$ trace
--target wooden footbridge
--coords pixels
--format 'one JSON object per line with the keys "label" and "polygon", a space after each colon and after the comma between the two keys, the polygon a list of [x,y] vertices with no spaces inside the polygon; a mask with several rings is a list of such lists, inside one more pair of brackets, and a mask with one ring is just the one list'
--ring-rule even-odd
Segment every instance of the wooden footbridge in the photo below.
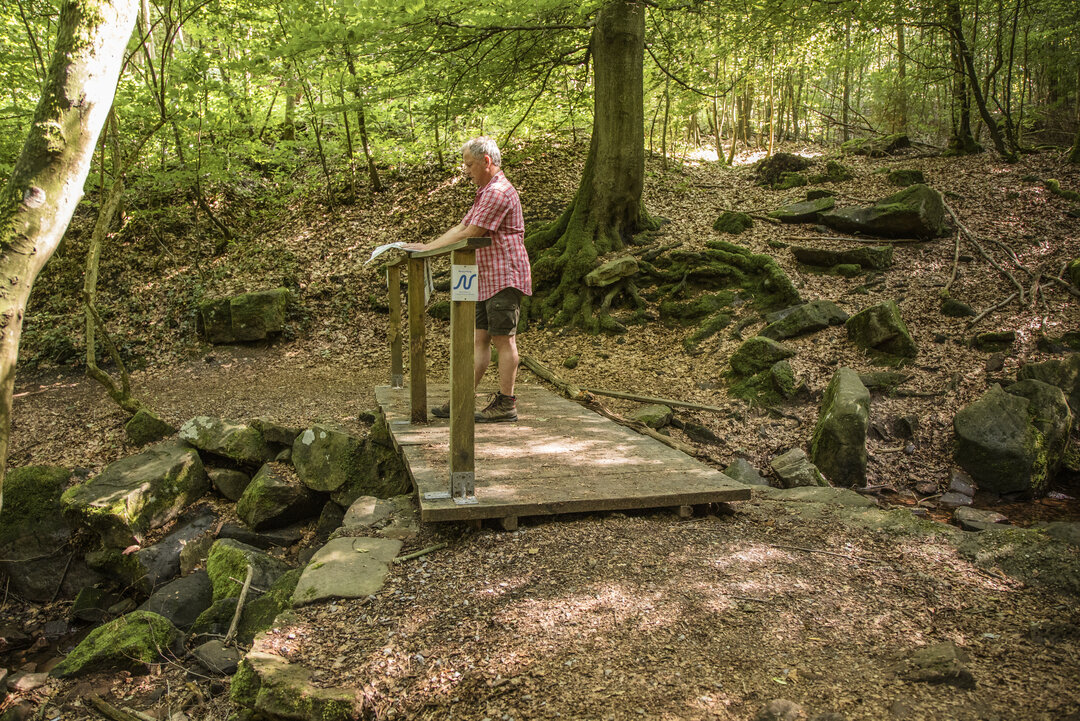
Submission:
{"label": "wooden footbridge", "polygon": [[[428,385],[426,377],[424,313],[424,265],[427,258],[451,252],[454,280],[475,272],[475,249],[491,243],[488,238],[475,238],[444,249],[415,252],[387,267],[390,307],[391,385],[376,388],[377,403],[417,490],[423,521],[499,519],[505,528],[516,529],[518,517],[584,511],[691,506],[697,504],[749,499],[749,488],[653,438],[639,434],[538,385],[519,382],[516,389],[519,420],[515,423],[474,424],[473,345],[475,295],[451,292],[451,368],[449,385]],[[401,270],[408,267],[409,385],[404,387],[402,340]],[[428,408],[450,400],[450,419],[429,418]]]}

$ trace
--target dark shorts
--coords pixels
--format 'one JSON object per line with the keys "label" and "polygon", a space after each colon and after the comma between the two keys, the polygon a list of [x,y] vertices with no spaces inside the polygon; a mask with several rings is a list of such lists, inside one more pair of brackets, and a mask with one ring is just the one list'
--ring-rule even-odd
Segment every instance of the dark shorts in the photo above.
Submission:
{"label": "dark shorts", "polygon": [[493,335],[515,335],[520,315],[520,305],[523,294],[520,290],[511,287],[501,290],[487,300],[476,302],[475,327],[480,330],[484,330]]}

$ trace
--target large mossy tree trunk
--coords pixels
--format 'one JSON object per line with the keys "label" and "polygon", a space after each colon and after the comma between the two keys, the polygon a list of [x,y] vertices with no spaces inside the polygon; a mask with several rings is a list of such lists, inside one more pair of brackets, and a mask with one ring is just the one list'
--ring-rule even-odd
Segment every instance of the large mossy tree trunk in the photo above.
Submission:
{"label": "large mossy tree trunk", "polygon": [[0,196],[0,390],[0,506],[2,510],[2,480],[7,463],[16,361],[25,308],[35,279],[60,242],[82,193],[97,141],[111,106],[128,39],[132,33],[139,6],[138,0],[65,0],[61,8],[56,45],[34,120],[11,177]]}
{"label": "large mossy tree trunk", "polygon": [[558,325],[572,324],[593,332],[622,329],[607,311],[619,291],[638,302],[636,290],[628,280],[602,288],[591,288],[583,281],[602,255],[624,248],[634,234],[656,227],[641,203],[644,180],[644,120],[643,97],[644,4],[633,0],[615,0],[602,7],[592,34],[590,49],[594,65],[594,116],[591,143],[582,177],[575,199],[556,222],[525,239],[533,264],[534,283],[538,292],[531,313]]}

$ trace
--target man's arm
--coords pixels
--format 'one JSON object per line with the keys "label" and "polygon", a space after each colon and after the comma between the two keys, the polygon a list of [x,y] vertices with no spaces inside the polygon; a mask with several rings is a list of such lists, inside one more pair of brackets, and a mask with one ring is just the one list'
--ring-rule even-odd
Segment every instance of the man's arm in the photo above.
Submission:
{"label": "man's arm", "polygon": [[435,240],[428,243],[412,243],[404,246],[403,250],[420,251],[434,250],[452,245],[462,240],[474,237],[488,236],[492,231],[475,225],[460,223],[445,232]]}

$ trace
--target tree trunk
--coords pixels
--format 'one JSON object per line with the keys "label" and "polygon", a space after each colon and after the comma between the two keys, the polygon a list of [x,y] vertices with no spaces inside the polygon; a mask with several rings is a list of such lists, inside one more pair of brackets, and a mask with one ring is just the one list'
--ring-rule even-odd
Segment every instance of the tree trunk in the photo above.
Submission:
{"label": "tree trunk", "polygon": [[1080,164],[1080,123],[1078,123],[1078,127],[1074,142],[1068,158],[1069,162],[1073,164]]}
{"label": "tree trunk", "polygon": [[112,103],[125,49],[135,23],[139,4],[133,0],[65,0],[61,8],[56,46],[34,120],[12,174],[0,197],[0,272],[3,290],[0,294],[0,506],[2,510],[2,478],[6,471],[16,362],[24,311],[34,280],[59,243],[80,198],[100,132]]}
{"label": "tree trunk", "polygon": [[968,79],[980,114],[991,136],[995,149],[1003,160],[1007,162],[1017,162],[1016,153],[1007,147],[997,124],[989,113],[984,95],[979,85],[978,78],[971,53],[967,45],[959,19],[959,7],[958,0],[951,0],[950,6],[956,5],[957,22],[949,27],[956,41],[959,54],[968,75]]}
{"label": "tree trunk", "polygon": [[907,98],[906,75],[906,57],[904,23],[902,13],[902,6],[898,1],[896,8],[898,17],[895,29],[897,52],[897,115],[896,132],[907,133]]}
{"label": "tree trunk", "polygon": [[970,116],[970,98],[967,88],[967,76],[960,50],[959,38],[962,38],[962,20],[958,0],[949,0],[946,5],[947,17],[946,23],[949,29],[950,39],[950,52],[953,69],[953,101],[954,105],[953,128],[953,135],[948,142],[948,155],[964,155],[982,152],[983,148],[975,141],[971,131]]}
{"label": "tree trunk", "polygon": [[841,120],[842,124],[842,142],[847,142],[850,138],[849,108],[850,104],[851,73],[850,42],[851,20],[849,15],[845,20],[845,41],[842,96]]}
{"label": "tree trunk", "polygon": [[607,309],[619,290],[639,303],[635,288],[627,280],[601,289],[586,287],[582,279],[596,266],[598,257],[623,248],[635,233],[655,227],[641,201],[644,179],[644,124],[643,93],[644,10],[640,0],[614,0],[600,9],[591,39],[591,52],[594,64],[594,113],[592,139],[581,182],[573,202],[554,224],[530,236],[526,242],[533,261],[534,284],[539,288],[532,314],[549,318],[554,324],[573,324],[593,332],[623,329],[609,314]]}

